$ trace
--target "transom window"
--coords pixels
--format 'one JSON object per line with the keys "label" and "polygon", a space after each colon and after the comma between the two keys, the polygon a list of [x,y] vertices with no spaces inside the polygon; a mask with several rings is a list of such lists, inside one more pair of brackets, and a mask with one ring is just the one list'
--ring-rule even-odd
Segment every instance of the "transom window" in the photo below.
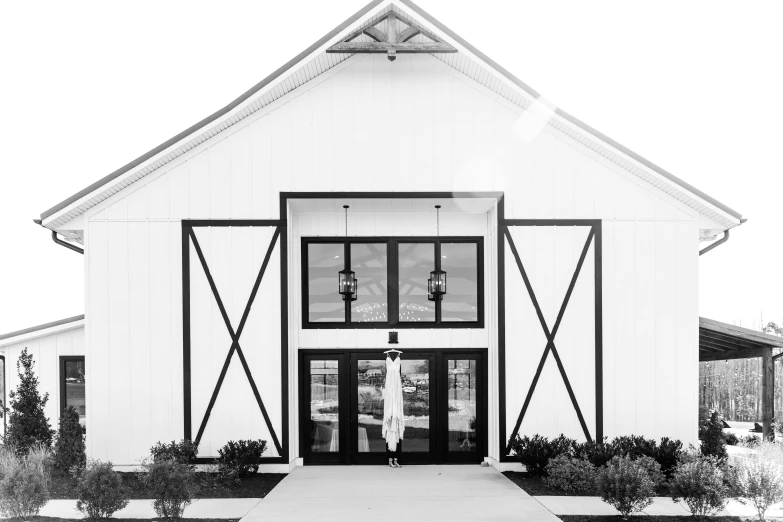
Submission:
{"label": "transom window", "polygon": [[[302,268],[303,328],[433,328],[437,327],[464,328],[483,327],[483,237],[409,237],[403,238],[354,237],[350,238],[302,238]],[[338,272],[348,269],[353,270],[357,282],[355,300],[344,300],[338,289]],[[428,281],[433,270],[444,270],[447,275],[447,292],[439,299],[429,300]]]}

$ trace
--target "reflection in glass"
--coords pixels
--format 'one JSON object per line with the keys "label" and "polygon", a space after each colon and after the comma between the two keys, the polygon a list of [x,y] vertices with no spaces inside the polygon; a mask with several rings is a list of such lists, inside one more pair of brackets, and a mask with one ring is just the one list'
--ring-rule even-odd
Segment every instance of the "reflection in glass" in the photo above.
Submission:
{"label": "reflection in glass", "polygon": [[357,363],[358,409],[358,427],[357,436],[359,444],[358,448],[359,452],[385,452],[385,442],[381,435],[384,409],[383,390],[386,373],[386,365],[385,360],[367,360],[359,359]]}
{"label": "reflection in glass", "polygon": [[339,424],[338,420],[339,408],[338,381],[338,360],[311,360],[310,365],[310,414],[311,424],[310,441],[311,451],[320,453],[327,452],[339,452]]}
{"label": "reflection in glass", "polygon": [[[0,417],[4,416],[5,398],[5,360],[0,357]],[[5,422],[0,421],[0,436],[5,436]]]}
{"label": "reflection in glass", "polygon": [[345,264],[344,255],[344,245],[339,243],[311,243],[307,245],[308,283],[308,313],[310,322],[345,322],[345,305],[338,291],[338,272],[343,269]]}
{"label": "reflection in glass", "polygon": [[428,359],[403,359],[401,364],[403,395],[403,410],[405,421],[405,430],[402,451],[406,453],[411,452],[428,452],[430,448],[430,372]]}
{"label": "reflection in glass", "polygon": [[441,312],[441,320],[445,322],[450,321],[455,322],[478,321],[478,245],[474,243],[443,243],[441,245],[441,267],[448,275],[448,292],[442,297]]}
{"label": "reflection in glass", "polygon": [[476,361],[471,359],[448,361],[448,387],[447,391],[448,409],[448,452],[477,451],[476,430],[477,395]]}
{"label": "reflection in glass", "polygon": [[[405,420],[405,432],[401,447],[403,452],[428,452],[430,448],[430,371],[428,359],[403,359],[401,365],[403,393],[403,412]],[[383,391],[386,375],[386,360],[361,360],[357,360],[358,405],[358,432],[359,452],[385,452],[386,443],[382,436],[382,428],[384,408]]]}
{"label": "reflection in glass", "polygon": [[399,322],[435,321],[435,303],[427,299],[428,292],[427,283],[430,273],[434,268],[434,257],[435,247],[433,243],[399,243],[398,247],[399,255]]}
{"label": "reflection in glass", "polygon": [[375,244],[356,243],[351,245],[351,270],[355,271],[358,284],[357,300],[351,303],[351,322],[384,322],[388,321],[387,312],[387,247],[385,243]]}
{"label": "reflection in glass", "polygon": [[64,360],[64,373],[63,377],[65,381],[65,407],[73,406],[79,414],[80,423],[83,427],[86,425],[85,376],[85,364],[84,360]]}

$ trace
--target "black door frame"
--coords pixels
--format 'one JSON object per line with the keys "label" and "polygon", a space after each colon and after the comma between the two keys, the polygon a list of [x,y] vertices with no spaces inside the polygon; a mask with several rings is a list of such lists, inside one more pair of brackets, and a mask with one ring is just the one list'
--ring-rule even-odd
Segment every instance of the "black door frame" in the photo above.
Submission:
{"label": "black door frame", "polygon": [[[384,350],[380,348],[363,348],[347,349],[300,349],[298,358],[299,368],[298,404],[299,408],[299,453],[305,465],[356,464],[383,464],[384,457],[375,456],[362,458],[358,451],[358,440],[350,435],[355,431],[356,423],[354,407],[358,399],[358,391],[354,379],[356,355],[372,355],[382,359]],[[488,453],[488,348],[405,348],[402,354],[417,355],[431,354],[434,365],[430,374],[430,390],[436,390],[435,397],[430,399],[432,446],[428,456],[403,453],[404,463],[417,464],[463,464],[481,462]],[[448,411],[447,386],[447,360],[460,357],[476,359],[479,365],[477,389],[480,395],[477,401],[476,429],[478,441],[474,459],[452,458],[446,449],[448,433],[447,426]],[[310,409],[309,370],[309,363],[311,359],[338,360],[340,365],[338,381],[340,403],[347,406],[340,408],[340,424],[349,426],[347,430],[340,430],[339,443],[341,450],[338,454],[312,454],[308,443],[309,439],[305,429],[309,422]]]}

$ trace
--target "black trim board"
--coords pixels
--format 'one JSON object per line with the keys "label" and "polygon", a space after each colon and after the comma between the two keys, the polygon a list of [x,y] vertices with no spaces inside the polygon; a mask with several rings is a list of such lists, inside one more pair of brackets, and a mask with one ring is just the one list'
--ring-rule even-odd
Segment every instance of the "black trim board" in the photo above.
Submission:
{"label": "black trim board", "polygon": [[[531,400],[546,360],[551,352],[587,440],[594,440],[591,436],[572,388],[556,348],[555,337],[587,254],[592,243],[594,251],[594,286],[595,300],[594,309],[595,331],[595,411],[596,418],[595,440],[603,440],[603,387],[602,364],[602,293],[601,220],[518,220],[510,219],[502,221],[502,238],[499,237],[499,256],[503,255],[507,241],[547,339],[547,343],[528,391],[513,430],[508,440],[506,439],[505,390],[505,374],[502,378],[503,384],[499,391],[501,397],[500,428],[499,438],[500,448],[506,448],[499,457],[502,462],[514,460],[509,457],[511,440],[516,436]],[[589,233],[554,325],[551,332],[546,323],[509,230],[510,226],[570,226],[590,227]],[[499,366],[505,373],[505,338],[503,333]],[[505,272],[499,268],[500,287],[505,288]],[[504,320],[505,308],[503,303],[501,316]]]}
{"label": "black trim board", "polygon": [[[276,220],[182,220],[183,299],[183,339],[184,433],[186,439],[192,440],[192,420],[190,328],[190,244],[193,244],[215,300],[231,337],[232,343],[198,430],[195,441],[200,442],[229,365],[235,351],[240,361],[266,425],[279,456],[262,458],[264,463],[289,463],[288,433],[287,360],[288,353],[286,308],[282,307],[281,320],[281,401],[282,443],[278,438],[265,407],[241,348],[239,340],[274,249],[279,242],[281,261],[281,303],[287,302],[287,282],[286,277],[287,251],[284,239],[285,225]],[[236,331],[231,324],[193,229],[201,227],[233,227],[231,226],[258,227],[274,227],[275,229],[243,314]],[[214,462],[214,457],[200,457],[196,462],[203,463]]]}

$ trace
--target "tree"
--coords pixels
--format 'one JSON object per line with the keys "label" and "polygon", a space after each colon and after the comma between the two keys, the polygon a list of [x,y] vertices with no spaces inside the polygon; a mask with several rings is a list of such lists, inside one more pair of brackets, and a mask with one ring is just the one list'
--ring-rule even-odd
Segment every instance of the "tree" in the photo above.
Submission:
{"label": "tree", "polygon": [[51,448],[54,433],[44,413],[44,409],[49,399],[48,393],[41,396],[38,390],[39,382],[33,371],[34,362],[33,357],[25,347],[16,363],[19,382],[17,389],[10,392],[10,409],[5,410],[8,416],[8,431],[4,441],[6,445],[14,446],[20,454],[26,454],[34,444],[41,443],[47,448]]}
{"label": "tree", "polygon": [[86,461],[85,445],[83,431],[79,421],[79,414],[73,406],[68,406],[61,416],[58,437],[55,445],[54,458],[54,463],[57,468],[64,472],[77,472],[84,469]]}

